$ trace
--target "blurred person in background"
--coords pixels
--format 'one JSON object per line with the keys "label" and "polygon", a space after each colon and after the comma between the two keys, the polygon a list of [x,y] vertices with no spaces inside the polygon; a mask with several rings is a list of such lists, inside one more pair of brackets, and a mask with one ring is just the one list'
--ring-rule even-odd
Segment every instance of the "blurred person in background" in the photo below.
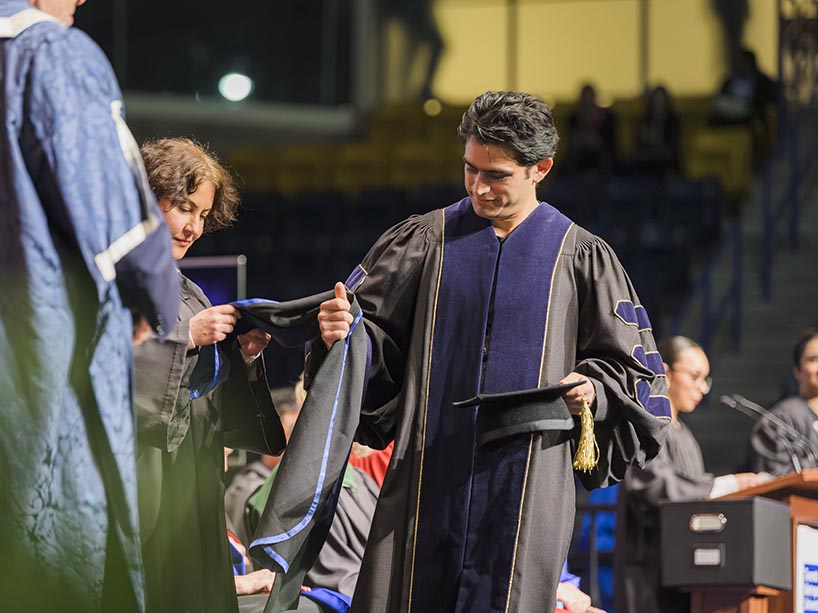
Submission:
{"label": "blurred person in background", "polygon": [[[347,607],[354,592],[379,492],[379,486],[366,472],[353,466],[351,462],[345,467],[340,492],[332,521],[324,543],[304,579],[304,585],[310,589],[303,590],[297,606],[297,611],[328,611],[336,609],[326,607],[326,600],[320,600],[319,595],[331,594],[330,601],[342,602]],[[257,482],[258,468],[244,472],[247,477],[234,488],[232,482],[226,493],[232,509],[229,519],[238,543],[230,543],[240,554],[252,540],[269,499],[283,454],[265,462],[264,467],[270,466],[267,477],[251,489],[253,483]],[[237,570],[236,583],[239,596],[239,607],[242,612],[262,611],[267,601],[266,597],[254,593],[267,591],[265,580],[271,575],[257,571],[246,573],[255,567],[249,560],[245,560],[245,566]],[[288,441],[295,425],[306,395],[302,379],[293,388],[280,388],[272,392]],[[353,443],[353,455],[360,445]],[[234,552],[234,560],[239,558]]]}
{"label": "blurred person in background", "polygon": [[608,175],[615,169],[616,157],[615,120],[611,111],[598,103],[596,90],[592,85],[586,84],[582,88],[574,111],[569,118],[567,141],[567,152],[563,166],[564,172],[578,175],[589,178],[600,178]]}
{"label": "blurred person in background", "polygon": [[681,413],[693,413],[711,387],[709,360],[701,347],[691,339],[681,336],[674,336],[659,342],[658,349],[665,368],[672,418],[666,442],[658,456],[642,468],[632,467],[619,488],[615,557],[616,613],[688,613],[690,609],[689,595],[674,589],[661,587],[661,544],[658,506],[661,501],[705,500],[757,485],[761,480],[755,473],[742,473],[716,477],[706,472],[700,446],[690,430],[679,418]]}
{"label": "blurred person in background", "polygon": [[665,87],[657,86],[647,93],[644,113],[640,119],[637,128],[635,149],[632,161],[632,171],[636,173],[647,173],[661,175],[670,172],[678,171],[679,119],[672,107],[669,94]]}
{"label": "blurred person in background", "polygon": [[734,52],[730,64],[730,72],[725,78],[719,91],[713,99],[709,124],[714,127],[725,126],[747,126],[752,138],[754,168],[759,168],[761,164],[774,145],[774,133],[770,124],[772,106],[776,104],[778,95],[778,84],[759,69],[755,55],[751,50],[742,48]]}
{"label": "blurred person in background", "polygon": [[[793,374],[798,385],[797,395],[780,400],[769,411],[803,437],[803,445],[793,444],[791,434],[787,433],[769,417],[762,417],[754,427],[751,437],[751,444],[753,451],[753,469],[776,475],[783,475],[794,471],[791,453],[797,453],[802,468],[818,468],[818,404],[818,328],[809,328],[802,333],[793,350]],[[812,446],[811,453],[804,446]]]}
{"label": "blurred person in background", "polygon": [[[228,529],[245,545],[249,543],[252,536],[247,530],[247,500],[264,484],[281,461],[283,454],[278,456],[265,454],[245,465],[234,475],[225,491],[225,510],[228,522]],[[282,387],[271,390],[271,399],[278,415],[287,441],[297,418],[304,396],[303,383],[299,381],[295,387]]]}
{"label": "blurred person in background", "polygon": [[557,612],[562,611],[567,611],[567,613],[606,613],[605,611],[593,606],[591,597],[580,589],[580,578],[568,571],[567,562],[563,566],[560,578],[560,582],[557,589]]}

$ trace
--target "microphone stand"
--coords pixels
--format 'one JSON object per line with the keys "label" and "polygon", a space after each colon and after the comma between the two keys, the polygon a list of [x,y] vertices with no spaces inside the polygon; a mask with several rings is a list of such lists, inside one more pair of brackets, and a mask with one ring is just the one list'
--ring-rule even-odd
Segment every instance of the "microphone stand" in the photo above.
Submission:
{"label": "microphone stand", "polygon": [[[760,412],[739,402],[734,397],[723,395],[719,398],[721,403],[743,414],[754,421],[758,420],[759,415],[764,415],[768,413],[763,410]],[[782,437],[781,441],[793,467],[795,473],[800,474],[803,470],[797,454],[786,437]],[[764,455],[768,455],[765,449]]]}
{"label": "microphone stand", "polygon": [[739,404],[745,406],[756,412],[767,419],[790,437],[790,442],[795,444],[798,448],[802,450],[809,461],[813,464],[818,465],[818,455],[811,441],[805,437],[795,429],[773,413],[765,409],[759,405],[735,393],[732,398]]}

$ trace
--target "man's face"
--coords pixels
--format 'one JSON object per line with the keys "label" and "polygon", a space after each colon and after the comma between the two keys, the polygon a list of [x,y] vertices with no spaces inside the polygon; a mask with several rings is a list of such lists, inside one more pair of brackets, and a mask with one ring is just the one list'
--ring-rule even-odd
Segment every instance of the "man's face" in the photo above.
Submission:
{"label": "man's face", "polygon": [[68,26],[73,25],[74,19],[74,13],[77,7],[83,4],[87,0],[28,0],[34,7],[58,19],[63,25]]}
{"label": "man's face", "polygon": [[552,160],[548,159],[536,165],[529,167],[522,166],[515,161],[510,151],[504,146],[493,144],[484,144],[471,137],[466,141],[464,157],[464,183],[474,210],[477,215],[490,221],[495,228],[506,233],[511,231],[521,222],[538,206],[536,187],[551,167]]}

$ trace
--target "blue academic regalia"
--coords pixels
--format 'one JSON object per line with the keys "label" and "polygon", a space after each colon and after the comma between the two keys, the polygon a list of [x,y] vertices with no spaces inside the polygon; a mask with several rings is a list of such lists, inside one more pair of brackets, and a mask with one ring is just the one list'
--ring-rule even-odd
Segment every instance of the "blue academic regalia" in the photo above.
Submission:
{"label": "blue academic regalia", "polygon": [[113,72],[101,50],[81,31],[61,26],[23,0],[0,0],[0,84],[3,90],[0,138],[0,470],[2,485],[0,500],[0,601],[7,610],[118,611],[143,610],[143,582],[137,527],[132,390],[132,310],[140,312],[162,336],[166,322],[174,322],[178,308],[179,281],[170,252],[169,235],[147,184],[138,149],[123,120],[121,97]]}

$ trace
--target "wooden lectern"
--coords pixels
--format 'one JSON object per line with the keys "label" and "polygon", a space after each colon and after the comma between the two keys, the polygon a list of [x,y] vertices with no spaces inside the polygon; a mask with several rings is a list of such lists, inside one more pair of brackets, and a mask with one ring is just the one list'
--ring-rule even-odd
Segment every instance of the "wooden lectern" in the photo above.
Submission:
{"label": "wooden lectern", "polygon": [[[792,613],[795,609],[793,591],[783,591],[761,586],[748,586],[744,588],[729,588],[722,586],[691,588],[691,613]],[[790,510],[793,565],[793,574],[796,572],[796,532],[798,524],[809,524],[818,525],[818,469],[808,469],[799,474],[794,473],[777,478],[755,487],[742,490],[723,497],[721,499],[739,499],[761,496],[789,504]],[[793,586],[795,586],[795,579],[793,575]]]}

